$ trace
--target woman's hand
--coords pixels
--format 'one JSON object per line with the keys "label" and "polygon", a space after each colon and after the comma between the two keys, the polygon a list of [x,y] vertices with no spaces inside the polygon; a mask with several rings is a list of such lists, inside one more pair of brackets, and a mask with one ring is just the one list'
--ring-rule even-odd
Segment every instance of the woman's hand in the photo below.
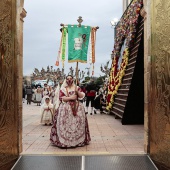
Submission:
{"label": "woman's hand", "polygon": [[73,94],[75,95],[73,95],[69,98],[72,100],[76,100],[77,99],[77,95]]}
{"label": "woman's hand", "polygon": [[75,95],[78,95],[78,91],[75,91]]}
{"label": "woman's hand", "polygon": [[67,101],[68,97],[64,96],[62,98],[63,101]]}
{"label": "woman's hand", "polygon": [[77,95],[73,94],[75,95],[69,96],[71,97],[63,96],[62,99],[65,103],[66,102],[70,100],[76,100],[77,99]]}

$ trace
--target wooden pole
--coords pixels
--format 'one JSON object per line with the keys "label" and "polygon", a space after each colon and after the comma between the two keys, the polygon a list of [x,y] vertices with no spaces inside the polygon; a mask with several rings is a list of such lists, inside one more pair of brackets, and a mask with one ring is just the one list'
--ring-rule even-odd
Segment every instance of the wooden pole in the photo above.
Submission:
{"label": "wooden pole", "polygon": [[[79,75],[78,66],[78,62],[77,60],[76,67],[76,85],[78,85],[79,81]],[[81,27],[81,22],[82,24],[83,20],[81,16],[79,16],[77,20],[79,24],[78,26]]]}
{"label": "wooden pole", "polygon": [[79,76],[78,73],[79,75],[78,70],[78,61],[76,64],[76,85],[78,85],[79,80]]}

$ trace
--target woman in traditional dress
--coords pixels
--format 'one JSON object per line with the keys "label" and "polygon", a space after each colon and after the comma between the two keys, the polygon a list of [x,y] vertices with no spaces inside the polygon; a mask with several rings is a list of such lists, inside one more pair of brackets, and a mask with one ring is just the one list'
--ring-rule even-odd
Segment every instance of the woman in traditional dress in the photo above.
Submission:
{"label": "woman in traditional dress", "polygon": [[44,87],[43,89],[42,96],[43,97],[41,103],[42,104],[44,104],[46,96],[50,97],[49,96],[49,91],[48,87]]}
{"label": "woman in traditional dress", "polygon": [[45,98],[44,104],[42,104],[41,109],[41,121],[39,121],[43,124],[47,125],[51,125],[52,124],[53,110],[53,104],[51,104],[50,99],[47,95]]}
{"label": "woman in traditional dress", "polygon": [[79,146],[83,146],[89,144],[90,140],[90,136],[87,118],[85,112],[84,106],[83,105],[79,100],[83,99],[85,95],[82,91],[80,87],[76,86],[73,81],[73,77],[69,75],[68,75],[62,86],[61,86],[59,98],[61,102],[54,116],[53,121],[53,125],[51,130],[50,139],[53,144],[59,147],[64,148],[74,147]]}
{"label": "woman in traditional dress", "polygon": [[61,102],[59,98],[60,91],[61,85],[62,85],[64,80],[62,79],[64,78],[60,78],[59,82],[56,88],[55,89],[54,101],[53,106],[54,104],[54,113],[56,113],[56,111],[58,108]]}
{"label": "woman in traditional dress", "polygon": [[54,98],[55,94],[54,87],[50,86],[49,87],[49,95],[51,103],[54,104]]}
{"label": "woman in traditional dress", "polygon": [[36,94],[35,96],[36,90],[37,90],[35,86],[34,86],[32,90],[32,102],[35,102],[36,98]]}
{"label": "woman in traditional dress", "polygon": [[53,110],[54,108],[53,112],[55,113],[59,106],[59,104],[62,102],[59,100],[60,86],[59,84],[58,84],[55,90],[54,102],[53,100],[54,104],[53,102],[54,107]]}
{"label": "woman in traditional dress", "polygon": [[42,91],[40,87],[41,86],[38,86],[35,94],[36,97],[35,97],[37,105],[37,106],[41,106],[40,105],[42,98]]}

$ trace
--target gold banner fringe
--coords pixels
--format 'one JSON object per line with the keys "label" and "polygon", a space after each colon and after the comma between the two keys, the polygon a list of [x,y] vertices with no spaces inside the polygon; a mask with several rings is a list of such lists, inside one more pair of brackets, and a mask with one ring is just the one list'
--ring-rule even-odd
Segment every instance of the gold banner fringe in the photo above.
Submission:
{"label": "gold banner fringe", "polygon": [[83,63],[87,63],[87,61],[79,60],[69,60],[68,63],[78,62]]}

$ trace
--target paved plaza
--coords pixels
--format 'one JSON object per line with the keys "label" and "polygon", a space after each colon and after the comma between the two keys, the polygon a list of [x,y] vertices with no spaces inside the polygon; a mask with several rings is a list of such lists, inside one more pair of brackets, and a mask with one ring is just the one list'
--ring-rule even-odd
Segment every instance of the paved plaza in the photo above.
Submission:
{"label": "paved plaza", "polygon": [[112,115],[105,114],[87,115],[91,137],[91,141],[89,145],[83,147],[79,147],[72,149],[61,149],[51,144],[49,139],[50,137],[51,126],[47,126],[40,124],[40,119],[41,115],[40,112],[40,107],[33,103],[30,106],[23,102],[23,152],[20,154],[45,154],[68,155],[82,155],[105,154],[144,154],[144,149],[143,145],[144,141],[144,125],[122,125],[120,119],[117,119]]}

